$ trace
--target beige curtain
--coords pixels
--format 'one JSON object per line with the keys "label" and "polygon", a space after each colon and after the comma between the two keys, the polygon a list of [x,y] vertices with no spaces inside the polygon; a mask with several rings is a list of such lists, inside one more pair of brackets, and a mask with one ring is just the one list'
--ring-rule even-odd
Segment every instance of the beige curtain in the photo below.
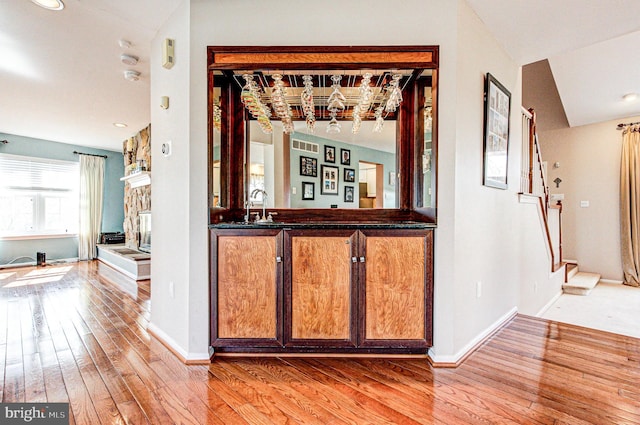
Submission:
{"label": "beige curtain", "polygon": [[621,247],[624,278],[624,283],[633,286],[640,286],[640,129],[636,127],[629,127],[623,131],[623,139],[621,165],[620,194]]}
{"label": "beige curtain", "polygon": [[86,155],[80,155],[80,180],[79,191],[80,199],[78,252],[80,260],[90,260],[96,258],[97,254],[96,249],[97,239],[101,230],[104,180],[105,158]]}

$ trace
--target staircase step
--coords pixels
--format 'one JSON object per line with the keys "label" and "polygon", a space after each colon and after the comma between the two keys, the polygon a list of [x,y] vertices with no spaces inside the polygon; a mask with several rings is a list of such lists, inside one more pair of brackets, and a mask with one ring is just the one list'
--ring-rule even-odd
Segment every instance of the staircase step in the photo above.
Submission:
{"label": "staircase step", "polygon": [[573,277],[579,272],[578,267],[578,265],[574,263],[567,263],[566,268],[567,266],[566,273],[566,281],[568,281]]}
{"label": "staircase step", "polygon": [[567,283],[563,284],[563,292],[568,294],[579,295],[588,295],[595,286],[596,286],[600,279],[600,274],[595,273],[581,272],[577,272]]}

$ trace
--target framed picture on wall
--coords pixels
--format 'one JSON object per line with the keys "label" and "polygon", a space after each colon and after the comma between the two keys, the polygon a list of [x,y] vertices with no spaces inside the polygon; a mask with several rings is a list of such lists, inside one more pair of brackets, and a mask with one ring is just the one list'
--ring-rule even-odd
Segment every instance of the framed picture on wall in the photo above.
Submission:
{"label": "framed picture on wall", "polygon": [[311,182],[302,182],[302,200],[314,200],[315,196],[315,183]]}
{"label": "framed picture on wall", "polygon": [[352,186],[345,186],[344,201],[345,202],[354,202],[354,187]]}
{"label": "framed picture on wall", "polygon": [[507,190],[509,126],[510,106],[510,92],[488,72],[485,79],[484,108],[484,147],[483,182],[485,186]]}
{"label": "framed picture on wall", "polygon": [[300,159],[300,175],[302,176],[317,177],[317,159],[309,157],[301,156]]}
{"label": "framed picture on wall", "polygon": [[344,171],[344,176],[343,178],[344,182],[355,182],[355,169],[345,168]]}
{"label": "framed picture on wall", "polygon": [[332,146],[325,145],[324,148],[324,162],[333,163],[335,163],[335,160],[336,148]]}
{"label": "framed picture on wall", "polygon": [[322,165],[321,184],[321,194],[326,195],[338,195],[339,169],[337,166]]}
{"label": "framed picture on wall", "polygon": [[344,165],[350,165],[350,150],[348,149],[341,149],[341,164]]}

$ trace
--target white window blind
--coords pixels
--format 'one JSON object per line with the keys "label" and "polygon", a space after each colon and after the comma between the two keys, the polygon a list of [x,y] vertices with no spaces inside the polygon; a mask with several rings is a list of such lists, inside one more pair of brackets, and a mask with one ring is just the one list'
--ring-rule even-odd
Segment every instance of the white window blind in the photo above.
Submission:
{"label": "white window blind", "polygon": [[78,199],[79,167],[77,162],[65,161],[5,154],[0,154],[0,236],[9,237],[33,236],[77,233],[78,223]]}

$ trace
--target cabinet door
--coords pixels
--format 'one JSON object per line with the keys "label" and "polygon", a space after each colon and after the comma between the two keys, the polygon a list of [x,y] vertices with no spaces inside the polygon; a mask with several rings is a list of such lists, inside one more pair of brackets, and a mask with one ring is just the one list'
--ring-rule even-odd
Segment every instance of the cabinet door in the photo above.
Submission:
{"label": "cabinet door", "polygon": [[285,233],[285,251],[288,255],[285,266],[285,346],[349,347],[355,347],[357,321],[354,314],[356,310],[356,295],[354,273],[356,267],[355,256],[356,232],[349,230],[290,230]]}
{"label": "cabinet door", "polygon": [[390,347],[425,348],[431,345],[431,326],[432,318],[431,307],[427,302],[432,299],[432,277],[431,268],[432,234],[431,230],[363,230],[360,245],[364,262],[360,262],[360,303],[361,307],[359,337],[361,347]]}
{"label": "cabinet door", "polygon": [[282,265],[281,230],[268,230],[234,231],[216,230],[212,235],[212,264],[216,265],[215,273],[212,280],[212,347],[249,346],[254,347],[269,346],[282,346],[282,322],[281,271]]}

